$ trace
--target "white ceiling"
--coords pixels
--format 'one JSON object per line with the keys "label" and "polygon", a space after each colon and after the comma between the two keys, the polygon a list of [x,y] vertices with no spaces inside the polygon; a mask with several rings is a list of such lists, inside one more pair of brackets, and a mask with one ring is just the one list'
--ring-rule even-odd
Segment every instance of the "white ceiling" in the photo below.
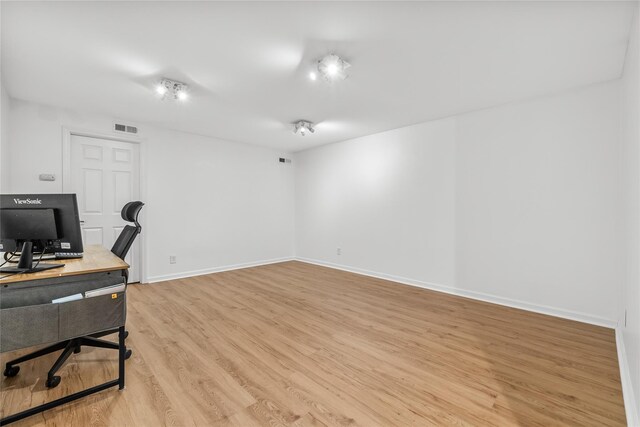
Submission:
{"label": "white ceiling", "polygon": [[[104,113],[138,122],[292,151],[369,134],[435,118],[612,79],[621,76],[635,2],[402,2],[285,2],[233,3],[195,2],[2,2],[2,73],[5,86],[12,97],[71,108]],[[352,63],[349,79],[332,85],[322,81],[311,82],[307,76],[316,60],[333,51]],[[162,76],[183,81],[192,86],[191,100],[181,105],[156,99],[153,86]],[[317,133],[303,137],[292,134],[290,124],[301,118],[317,123]]]}

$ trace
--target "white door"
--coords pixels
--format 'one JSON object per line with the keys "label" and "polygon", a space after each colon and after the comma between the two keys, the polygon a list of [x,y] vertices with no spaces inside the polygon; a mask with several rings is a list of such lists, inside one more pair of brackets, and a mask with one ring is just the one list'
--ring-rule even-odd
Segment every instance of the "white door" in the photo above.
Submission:
{"label": "white door", "polygon": [[[139,200],[139,144],[83,136],[71,135],[70,146],[71,161],[69,166],[70,186],[65,187],[65,191],[77,194],[83,239],[83,245],[91,245],[98,244],[110,249],[127,222],[121,219],[121,209],[128,201]],[[137,239],[125,259],[130,266],[129,283],[140,282],[139,267],[139,239]]]}

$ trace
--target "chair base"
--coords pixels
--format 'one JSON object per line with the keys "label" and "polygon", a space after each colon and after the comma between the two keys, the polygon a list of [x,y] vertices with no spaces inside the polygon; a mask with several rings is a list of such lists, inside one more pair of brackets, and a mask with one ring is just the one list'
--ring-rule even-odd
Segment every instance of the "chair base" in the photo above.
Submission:
{"label": "chair base", "polygon": [[[104,383],[61,398],[26,410],[0,419],[0,427],[28,417],[62,405],[109,388],[117,386],[119,390],[125,389],[125,361],[127,352],[131,356],[131,350],[126,351],[125,340],[125,331],[124,326],[108,333],[119,332],[119,340],[117,344],[106,341],[103,341],[114,346],[119,350],[118,357],[118,378]],[[38,356],[34,356],[26,359],[22,358],[16,360],[8,363],[6,371],[18,367],[8,366],[12,363],[20,363],[15,361],[23,359],[22,361],[33,359]],[[36,353],[40,355],[49,354],[43,351],[59,345],[54,345],[40,351],[32,353],[30,356]],[[57,350],[51,350],[50,353]],[[75,340],[67,340],[70,342]],[[75,349],[75,347],[70,348]]]}
{"label": "chair base", "polygon": [[[18,374],[20,367],[15,365],[55,352],[61,350],[63,350],[59,357],[48,372],[45,384],[48,388],[53,388],[60,384],[60,376],[55,375],[72,354],[76,354],[81,352],[82,347],[91,347],[113,349],[120,349],[117,343],[99,339],[97,338],[111,334],[115,331],[106,331],[89,336],[81,337],[63,341],[44,348],[10,361],[6,363],[4,375],[8,377],[12,377]],[[127,359],[132,355],[132,350],[125,348],[124,349],[124,358]],[[128,336],[128,331],[123,331],[123,340]]]}

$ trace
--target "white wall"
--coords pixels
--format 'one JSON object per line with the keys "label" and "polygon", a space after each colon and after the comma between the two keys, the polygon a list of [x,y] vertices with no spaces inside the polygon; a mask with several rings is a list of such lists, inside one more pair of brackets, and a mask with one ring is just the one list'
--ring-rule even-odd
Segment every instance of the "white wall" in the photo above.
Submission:
{"label": "white wall", "polygon": [[614,82],[556,96],[463,115],[457,119],[456,198],[456,239],[457,287],[467,290],[562,310],[579,318],[615,322],[622,277],[621,183],[619,171],[620,148],[619,135],[619,86]]}
{"label": "white wall", "polygon": [[[296,153],[296,253],[298,257],[425,286],[602,324],[615,325],[622,276],[621,181],[619,171],[619,85],[613,82],[536,100],[490,109]],[[341,247],[342,255],[336,255],[336,247]]]}
{"label": "white wall", "polygon": [[[259,147],[140,125],[144,140],[142,152],[146,191],[143,225],[148,281],[154,281],[241,265],[293,257],[293,171],[291,166],[278,163],[279,152]],[[113,118],[101,115],[80,113],[13,99],[11,103],[9,136],[11,143],[10,192],[41,193],[62,191],[62,126],[110,134]],[[38,180],[39,173],[51,173],[57,176],[56,182],[42,182]],[[172,265],[168,263],[169,255],[176,255],[179,261]]]}
{"label": "white wall", "polygon": [[[639,120],[640,112],[640,63],[639,54],[640,48],[639,41],[640,37],[639,24],[640,16],[636,13],[632,29],[622,82],[623,120],[623,162],[625,174],[626,204],[625,208],[627,225],[626,235],[627,261],[626,275],[622,295],[621,303],[620,322],[627,365],[629,370],[630,386],[635,397],[636,422],[640,423],[640,368],[640,124]],[[624,321],[626,310],[626,326]],[[623,375],[623,384],[625,379]]]}
{"label": "white wall", "polygon": [[[0,74],[0,192],[6,192],[9,188],[9,182],[10,178],[9,169],[9,117],[10,99],[3,82],[2,76]],[[1,65],[2,55],[0,55],[0,63]]]}
{"label": "white wall", "polygon": [[0,79],[0,192],[6,192],[9,188],[10,173],[9,172],[9,119],[10,99]]}
{"label": "white wall", "polygon": [[[296,183],[296,253],[298,257],[351,266],[392,275],[449,285],[454,285],[454,191],[455,129],[453,120],[448,119],[404,128],[297,153],[295,157]],[[339,247],[342,255],[336,255]]]}
{"label": "white wall", "polygon": [[[146,216],[149,226],[147,242],[150,249],[148,259],[150,280],[178,272],[190,272],[218,267],[288,258],[293,257],[293,169],[290,164],[278,164],[279,153],[268,149],[181,133],[154,129],[149,131],[149,141],[146,159],[148,172],[147,185],[148,210]],[[167,263],[170,254],[178,255],[179,265],[177,269]]]}

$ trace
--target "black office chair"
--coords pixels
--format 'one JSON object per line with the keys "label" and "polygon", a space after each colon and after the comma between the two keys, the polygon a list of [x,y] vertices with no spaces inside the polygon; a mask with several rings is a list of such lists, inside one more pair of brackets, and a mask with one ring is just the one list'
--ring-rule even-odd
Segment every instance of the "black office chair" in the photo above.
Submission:
{"label": "black office chair", "polygon": [[[108,331],[86,336],[63,341],[11,361],[6,364],[4,375],[10,377],[17,375],[19,368],[17,364],[43,356],[62,349],[63,351],[49,371],[45,385],[49,388],[53,388],[60,384],[61,376],[54,375],[64,364],[71,354],[80,352],[82,346],[114,349],[118,350],[119,347],[117,343],[99,339],[99,338],[112,333],[112,331]],[[111,250],[116,255],[120,258],[124,259],[136,238],[143,228],[138,222],[138,215],[145,203],[138,201],[134,201],[126,204],[121,211],[121,217],[128,222],[133,222],[136,226],[126,225],[118,237]],[[128,348],[125,353],[125,359],[130,358],[132,351]],[[125,271],[125,285],[128,281],[128,272]],[[125,334],[125,339],[128,335],[128,330]]]}
{"label": "black office chair", "polygon": [[141,232],[142,228],[138,221],[138,216],[140,211],[144,205],[144,203],[140,201],[133,201],[126,204],[122,209],[121,216],[125,221],[134,223],[135,227],[130,225],[126,225],[115,242],[111,250],[115,254],[122,259],[126,256],[137,235]]}
{"label": "black office chair", "polygon": [[[121,217],[128,222],[133,222],[136,226],[126,225],[118,237],[111,250],[115,255],[124,260],[126,256],[137,236],[137,235],[141,233],[142,228],[138,221],[138,216],[140,211],[144,205],[144,203],[140,201],[133,201],[133,202],[126,203],[121,212]],[[128,272],[126,278],[128,281]]]}

